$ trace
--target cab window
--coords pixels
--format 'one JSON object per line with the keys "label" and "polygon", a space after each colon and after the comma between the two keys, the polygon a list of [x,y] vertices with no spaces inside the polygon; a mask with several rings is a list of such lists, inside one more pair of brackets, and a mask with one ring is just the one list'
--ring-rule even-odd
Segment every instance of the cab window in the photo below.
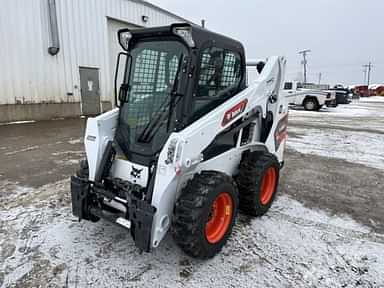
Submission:
{"label": "cab window", "polygon": [[194,118],[200,117],[215,108],[227,99],[234,95],[237,91],[241,78],[241,56],[236,52],[216,47],[210,47],[203,50],[200,59],[200,71],[194,105]]}
{"label": "cab window", "polygon": [[285,82],[284,86],[284,90],[292,90],[293,87],[292,82]]}

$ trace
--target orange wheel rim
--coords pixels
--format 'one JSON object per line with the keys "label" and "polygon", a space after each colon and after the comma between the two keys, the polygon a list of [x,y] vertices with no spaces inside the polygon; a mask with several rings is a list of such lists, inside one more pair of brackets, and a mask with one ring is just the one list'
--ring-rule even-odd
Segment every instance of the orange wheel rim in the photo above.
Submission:
{"label": "orange wheel rim", "polygon": [[213,202],[211,208],[208,221],[205,227],[205,232],[207,241],[212,244],[219,242],[223,238],[227,231],[232,219],[233,209],[233,202],[232,198],[229,193],[225,192],[219,194]]}
{"label": "orange wheel rim", "polygon": [[268,204],[272,198],[275,189],[277,177],[277,172],[275,167],[269,167],[266,171],[264,175],[261,183],[260,200],[261,204],[264,205]]}

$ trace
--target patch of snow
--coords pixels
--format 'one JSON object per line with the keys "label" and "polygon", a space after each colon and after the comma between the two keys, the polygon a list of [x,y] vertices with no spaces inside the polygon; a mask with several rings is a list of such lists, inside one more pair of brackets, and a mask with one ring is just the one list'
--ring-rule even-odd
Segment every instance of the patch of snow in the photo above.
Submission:
{"label": "patch of snow", "polygon": [[347,117],[345,116],[352,117],[373,117],[382,116],[382,109],[378,109],[378,107],[370,105],[364,105],[364,103],[355,103],[357,104],[350,103],[352,104],[344,105],[339,105],[338,107],[332,108],[328,108],[330,115],[330,116]]}
{"label": "patch of snow", "polygon": [[309,117],[313,118],[322,119],[330,117],[377,117],[383,115],[382,109],[379,109],[373,105],[361,105],[364,103],[353,103],[345,105],[339,105],[336,107],[329,107],[323,108],[319,111],[309,111],[294,109],[290,110],[290,117]]}
{"label": "patch of snow", "polygon": [[2,123],[0,123],[0,127],[2,125],[10,125],[19,124],[34,123],[37,121],[33,120],[28,120],[26,121],[17,121]]}
{"label": "patch of snow", "polygon": [[289,137],[287,143],[287,147],[306,154],[314,154],[327,157],[343,159],[352,163],[359,163],[371,167],[380,169],[384,169],[384,151],[383,147],[384,143],[384,135],[371,133],[345,130],[331,129],[300,128],[292,126],[288,128],[288,132],[293,132],[298,134],[298,137]]}
{"label": "patch of snow", "polygon": [[304,207],[300,202],[293,200],[286,196],[281,196],[277,205],[283,209],[285,214],[291,217],[296,217],[300,214],[300,218],[306,221],[311,221],[315,223],[320,223],[330,225],[336,228],[358,231],[362,233],[368,233],[372,230],[365,226],[358,223],[351,218],[347,215],[339,216],[335,216],[331,217],[323,211],[319,210],[315,210]]}
{"label": "patch of snow", "polygon": [[362,97],[360,98],[360,102],[383,102],[384,104],[384,96],[372,96],[370,97]]}
{"label": "patch of snow", "polygon": [[79,139],[72,139],[67,142],[70,144],[77,144],[82,143],[83,139],[81,138],[77,138]]}
{"label": "patch of snow", "polygon": [[36,146],[30,146],[22,149],[9,152],[8,152],[3,155],[7,155],[7,156],[16,154],[29,151],[38,149],[40,147],[38,146],[34,145]]}
{"label": "patch of snow", "polygon": [[2,181],[0,181],[0,192],[4,192],[2,193],[0,193],[0,196],[10,195],[14,195],[15,194],[19,196],[20,195],[30,193],[34,191],[34,190],[32,187],[22,186],[17,182],[13,182],[6,180]]}
{"label": "patch of snow", "polygon": [[79,160],[77,157],[76,159],[72,159],[60,160],[54,160],[55,163],[60,166],[67,165],[71,166],[72,165],[77,165],[79,164]]}
{"label": "patch of snow", "polygon": [[54,152],[50,154],[54,156],[67,155],[73,154],[78,155],[83,155],[84,151],[79,150],[79,151],[68,150],[66,151]]}

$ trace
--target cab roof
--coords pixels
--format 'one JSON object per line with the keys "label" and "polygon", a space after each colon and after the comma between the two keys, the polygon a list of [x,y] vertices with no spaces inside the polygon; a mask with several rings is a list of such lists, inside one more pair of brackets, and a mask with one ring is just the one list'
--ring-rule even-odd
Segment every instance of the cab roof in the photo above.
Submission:
{"label": "cab roof", "polygon": [[190,28],[195,45],[194,49],[195,48],[199,49],[203,46],[205,46],[207,42],[211,42],[219,44],[221,46],[226,46],[231,49],[240,52],[240,54],[244,55],[244,48],[242,44],[238,41],[229,37],[216,33],[196,25],[194,25],[187,23],[177,23],[167,26],[154,27],[150,28],[129,29],[127,28],[119,30],[118,33],[126,32],[129,31],[132,35],[132,39],[135,43],[135,40],[146,38],[151,38],[171,36],[177,36],[183,38],[173,32],[175,27],[183,27]]}

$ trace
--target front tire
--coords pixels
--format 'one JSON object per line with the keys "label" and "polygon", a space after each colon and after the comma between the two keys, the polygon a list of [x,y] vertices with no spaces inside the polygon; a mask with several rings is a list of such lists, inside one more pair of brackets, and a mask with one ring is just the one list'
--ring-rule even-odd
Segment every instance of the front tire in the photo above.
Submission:
{"label": "front tire", "polygon": [[260,216],[266,213],[269,209],[275,197],[278,185],[279,173],[280,168],[278,161],[272,153],[256,151],[258,152],[245,152],[240,163],[239,170],[239,174],[237,180],[239,189],[240,209],[243,212],[248,215],[255,216]]}
{"label": "front tire", "polygon": [[318,102],[315,98],[306,98],[304,101],[303,105],[305,110],[310,111],[317,111],[321,108],[318,107],[320,106]]}
{"label": "front tire", "polygon": [[220,251],[227,241],[231,233],[237,213],[238,205],[238,193],[236,184],[231,177],[223,173],[214,171],[204,171],[193,177],[182,191],[175,205],[172,229],[173,236],[178,246],[187,254],[192,257],[203,259],[212,258]]}

